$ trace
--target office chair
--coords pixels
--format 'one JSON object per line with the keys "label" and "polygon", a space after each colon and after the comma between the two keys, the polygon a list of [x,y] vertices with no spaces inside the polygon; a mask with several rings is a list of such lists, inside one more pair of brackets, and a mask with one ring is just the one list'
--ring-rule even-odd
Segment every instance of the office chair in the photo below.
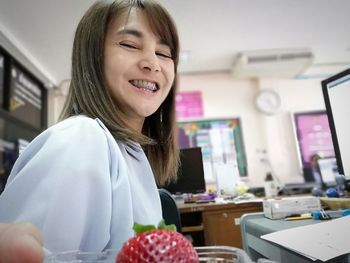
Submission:
{"label": "office chair", "polygon": [[177,232],[181,233],[181,219],[179,211],[175,201],[170,192],[165,189],[161,188],[158,189],[159,193],[161,202],[163,218],[165,222],[165,224],[173,224],[177,227]]}

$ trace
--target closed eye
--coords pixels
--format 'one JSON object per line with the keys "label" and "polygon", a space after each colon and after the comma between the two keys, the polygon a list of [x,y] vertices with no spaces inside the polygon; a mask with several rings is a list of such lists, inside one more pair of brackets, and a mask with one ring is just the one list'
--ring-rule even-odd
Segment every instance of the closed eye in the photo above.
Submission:
{"label": "closed eye", "polygon": [[119,45],[124,47],[133,49],[137,49],[138,48],[134,45],[129,43],[120,42],[122,43],[119,43]]}
{"label": "closed eye", "polygon": [[161,57],[166,58],[172,59],[172,56],[168,54],[160,52],[156,52],[156,55]]}

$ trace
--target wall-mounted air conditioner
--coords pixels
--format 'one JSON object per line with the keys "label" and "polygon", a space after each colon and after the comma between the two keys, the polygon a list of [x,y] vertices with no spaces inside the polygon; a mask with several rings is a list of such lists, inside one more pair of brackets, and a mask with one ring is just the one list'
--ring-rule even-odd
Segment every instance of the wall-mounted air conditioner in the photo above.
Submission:
{"label": "wall-mounted air conditioner", "polygon": [[237,78],[271,77],[284,78],[293,78],[302,73],[312,64],[314,56],[312,52],[308,49],[273,49],[269,50],[265,50],[247,51],[238,53],[233,64],[232,71],[233,76]]}

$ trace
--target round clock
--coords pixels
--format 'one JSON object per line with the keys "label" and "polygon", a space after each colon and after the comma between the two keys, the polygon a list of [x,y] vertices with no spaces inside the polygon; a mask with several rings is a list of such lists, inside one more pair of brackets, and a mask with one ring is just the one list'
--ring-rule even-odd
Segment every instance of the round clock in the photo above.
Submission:
{"label": "round clock", "polygon": [[281,104],[281,100],[279,94],[276,92],[272,90],[268,89],[263,89],[261,90],[260,90],[256,97],[255,102],[257,109],[263,113],[270,115],[277,113],[280,108]]}

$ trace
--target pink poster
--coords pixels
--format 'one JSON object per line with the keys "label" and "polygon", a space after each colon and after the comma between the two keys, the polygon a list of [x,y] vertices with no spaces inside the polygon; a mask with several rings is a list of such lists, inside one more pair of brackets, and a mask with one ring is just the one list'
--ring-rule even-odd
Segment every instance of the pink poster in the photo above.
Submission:
{"label": "pink poster", "polygon": [[303,164],[309,163],[311,155],[316,153],[322,157],[332,157],[335,155],[327,116],[325,112],[316,112],[314,113],[304,113],[296,114],[295,117],[297,131],[297,135]]}
{"label": "pink poster", "polygon": [[176,116],[178,120],[184,119],[195,118],[202,118],[203,116],[203,110],[202,93],[199,91],[188,91],[184,92],[178,92],[176,96]]}

